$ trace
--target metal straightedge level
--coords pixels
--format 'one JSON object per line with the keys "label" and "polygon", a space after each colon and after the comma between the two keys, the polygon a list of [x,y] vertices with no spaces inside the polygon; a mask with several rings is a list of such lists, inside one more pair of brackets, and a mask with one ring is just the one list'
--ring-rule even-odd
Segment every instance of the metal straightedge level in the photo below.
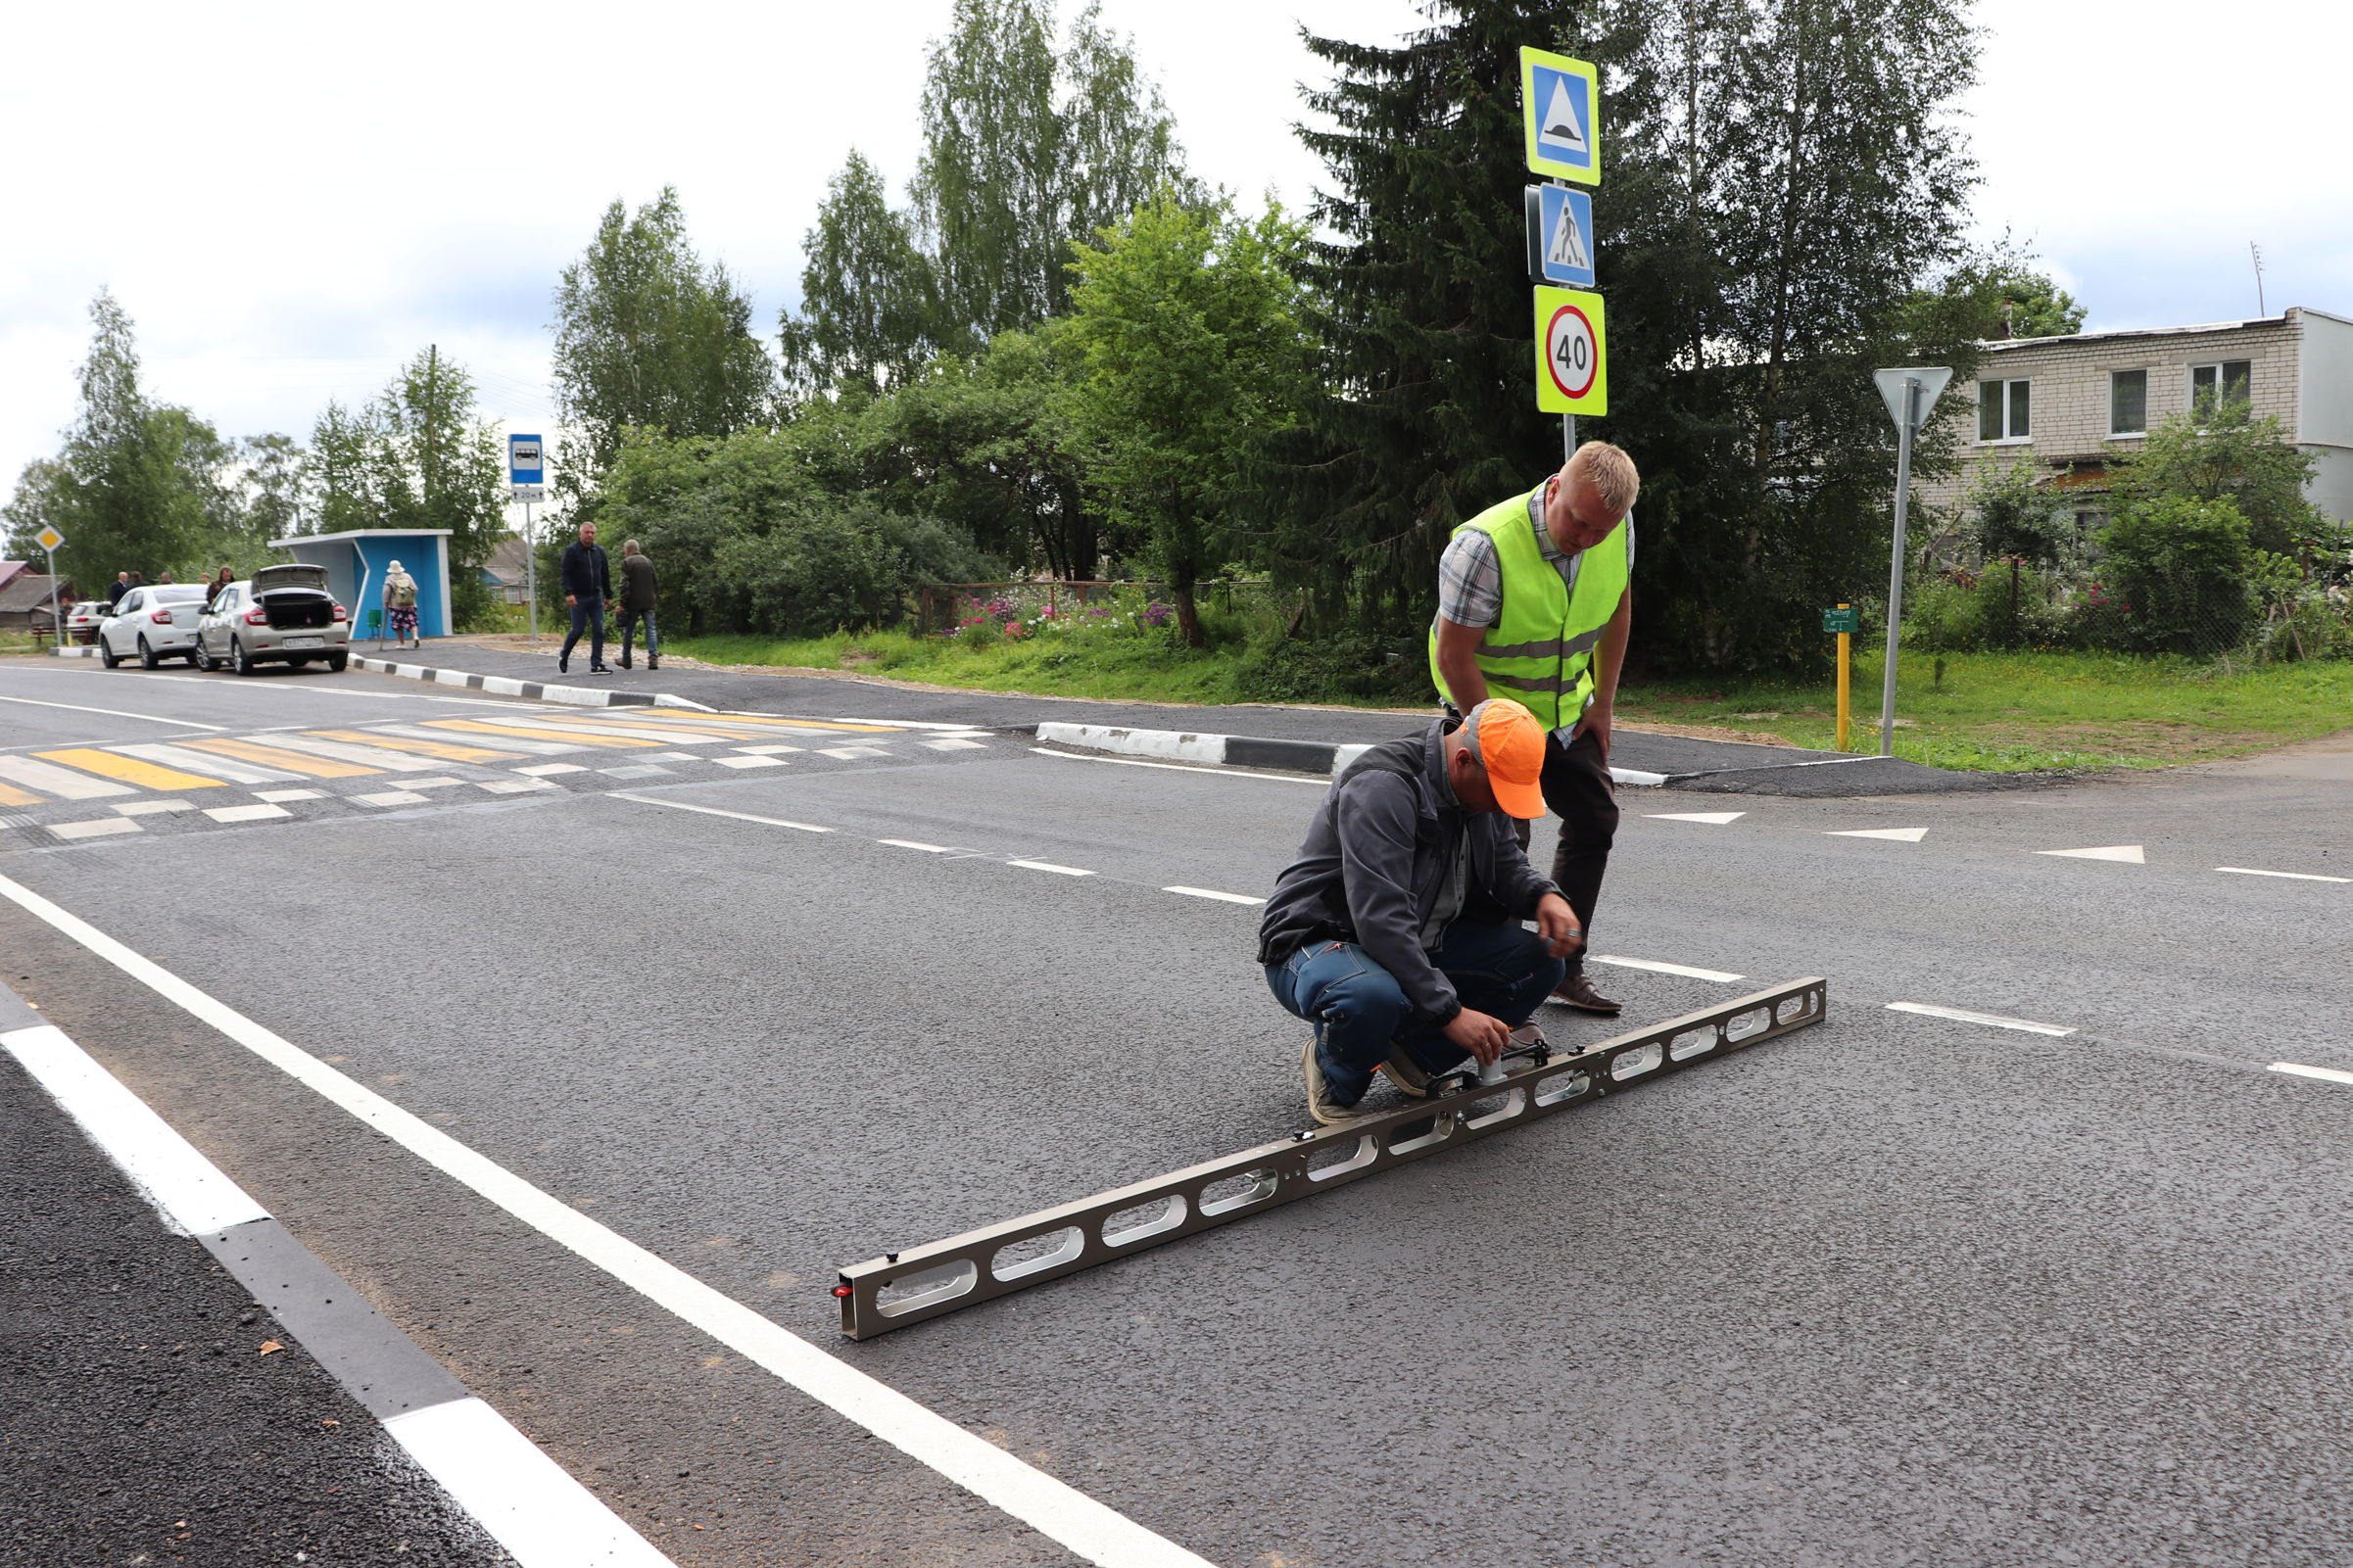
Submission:
{"label": "metal straightedge level", "polygon": [[867,1339],[1269,1210],[1430,1154],[1554,1115],[1574,1105],[1819,1022],[1827,1016],[1826,980],[1810,976],[1512,1069],[1498,1083],[1465,1087],[1352,1123],[1315,1130],[1116,1190],[844,1268],[837,1288],[844,1335]]}

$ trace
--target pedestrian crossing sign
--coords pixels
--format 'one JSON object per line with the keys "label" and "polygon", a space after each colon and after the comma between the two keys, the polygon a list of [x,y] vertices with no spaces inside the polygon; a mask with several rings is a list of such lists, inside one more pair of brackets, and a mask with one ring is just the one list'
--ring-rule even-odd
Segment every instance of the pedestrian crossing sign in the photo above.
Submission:
{"label": "pedestrian crossing sign", "polygon": [[1524,47],[1520,51],[1522,98],[1527,168],[1535,173],[1586,185],[1601,183],[1598,71],[1593,64]]}

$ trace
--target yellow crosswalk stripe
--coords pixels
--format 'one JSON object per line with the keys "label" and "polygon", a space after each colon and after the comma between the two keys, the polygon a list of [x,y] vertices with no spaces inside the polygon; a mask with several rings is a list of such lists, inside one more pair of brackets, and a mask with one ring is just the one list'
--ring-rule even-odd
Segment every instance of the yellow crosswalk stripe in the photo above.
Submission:
{"label": "yellow crosswalk stripe", "polygon": [[373,776],[383,772],[378,769],[317,757],[248,740],[226,737],[209,737],[181,742],[186,746],[316,778],[340,778]]}
{"label": "yellow crosswalk stripe", "polygon": [[563,739],[611,748],[659,746],[661,741],[583,730],[537,729],[494,724],[471,719],[424,720],[426,727],[440,729],[551,740]]}
{"label": "yellow crosswalk stripe", "polygon": [[42,797],[5,784],[0,784],[0,805],[17,806],[43,804]]}
{"label": "yellow crosswalk stripe", "polygon": [[430,756],[447,761],[489,763],[522,757],[526,753],[441,742],[370,732],[322,730],[309,733],[316,737]]}
{"label": "yellow crosswalk stripe", "polygon": [[[608,725],[612,731],[653,735],[695,736],[714,738],[744,740],[765,737],[773,732],[764,730],[726,728],[723,721],[703,720],[691,722],[607,719],[601,716],[592,722],[601,729]],[[562,722],[566,725],[576,725],[585,721],[568,718]]]}
{"label": "yellow crosswalk stripe", "polygon": [[35,753],[40,758],[139,786],[168,791],[195,788],[225,786],[226,781],[194,775],[178,770],[92,748],[71,748],[63,750]]}
{"label": "yellow crosswalk stripe", "polygon": [[[778,727],[802,730],[895,734],[904,732],[899,726],[792,719],[760,715],[727,714],[723,715],[690,715],[687,721],[736,726]],[[665,721],[639,717],[643,710],[631,712],[605,710],[595,717],[609,720],[660,723]]]}

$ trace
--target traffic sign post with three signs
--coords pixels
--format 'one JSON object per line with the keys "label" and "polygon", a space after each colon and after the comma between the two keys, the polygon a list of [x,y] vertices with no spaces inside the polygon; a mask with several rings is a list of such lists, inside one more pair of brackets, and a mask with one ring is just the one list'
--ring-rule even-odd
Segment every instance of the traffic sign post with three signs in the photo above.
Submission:
{"label": "traffic sign post with three signs", "polygon": [[1560,182],[1598,187],[1601,179],[1601,125],[1598,72],[1593,64],[1530,48],[1520,49],[1520,65],[1526,167],[1549,182],[1527,188],[1525,195],[1529,277],[1534,284],[1534,340],[1537,403],[1541,411],[1563,414],[1563,455],[1573,455],[1575,415],[1608,413],[1607,353],[1603,299],[1595,292],[1597,256],[1592,195]]}

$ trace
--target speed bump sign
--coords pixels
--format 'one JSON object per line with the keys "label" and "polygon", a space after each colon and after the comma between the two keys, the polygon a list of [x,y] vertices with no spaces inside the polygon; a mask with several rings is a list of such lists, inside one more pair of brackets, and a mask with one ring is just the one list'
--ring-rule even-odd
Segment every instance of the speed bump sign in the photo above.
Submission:
{"label": "speed bump sign", "polygon": [[1568,414],[1598,415],[1608,413],[1604,304],[1601,295],[1588,292],[1540,287],[1534,291],[1537,399],[1540,411]]}

